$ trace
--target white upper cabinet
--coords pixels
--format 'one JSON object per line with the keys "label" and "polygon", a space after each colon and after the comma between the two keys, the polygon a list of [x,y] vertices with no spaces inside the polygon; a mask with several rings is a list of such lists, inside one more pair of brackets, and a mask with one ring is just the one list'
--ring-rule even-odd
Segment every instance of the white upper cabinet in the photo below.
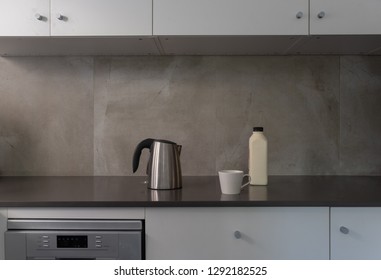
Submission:
{"label": "white upper cabinet", "polygon": [[153,34],[156,35],[308,35],[308,0],[198,0],[153,0]]}
{"label": "white upper cabinet", "polygon": [[0,56],[23,55],[146,55],[154,54],[175,55],[257,55],[314,54],[379,54],[381,46],[381,0],[208,0],[0,0],[0,6],[3,13],[0,19]]}
{"label": "white upper cabinet", "polygon": [[346,35],[381,34],[381,0],[310,0],[310,35],[333,35],[337,34]]}
{"label": "white upper cabinet", "polygon": [[51,24],[51,35],[54,36],[146,36],[152,35],[152,0],[59,0],[51,0],[51,13],[52,17]]}
{"label": "white upper cabinet", "polygon": [[0,5],[2,13],[0,20],[0,36],[50,36],[50,11],[49,0],[0,0]]}

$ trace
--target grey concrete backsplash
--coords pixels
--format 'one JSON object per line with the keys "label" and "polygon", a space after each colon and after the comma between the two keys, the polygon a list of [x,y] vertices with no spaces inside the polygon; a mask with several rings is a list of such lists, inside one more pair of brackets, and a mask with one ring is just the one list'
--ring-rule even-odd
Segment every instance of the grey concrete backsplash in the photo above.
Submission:
{"label": "grey concrete backsplash", "polygon": [[[5,176],[28,175],[132,175],[132,156],[136,145],[145,138],[156,138],[172,140],[183,146],[181,157],[183,175],[216,175],[219,169],[247,169],[248,153],[248,142],[253,126],[263,126],[269,143],[269,175],[381,175],[381,56],[146,56],[112,57],[28,57],[0,58],[0,174]],[[137,175],[144,175],[149,152],[144,150]]]}

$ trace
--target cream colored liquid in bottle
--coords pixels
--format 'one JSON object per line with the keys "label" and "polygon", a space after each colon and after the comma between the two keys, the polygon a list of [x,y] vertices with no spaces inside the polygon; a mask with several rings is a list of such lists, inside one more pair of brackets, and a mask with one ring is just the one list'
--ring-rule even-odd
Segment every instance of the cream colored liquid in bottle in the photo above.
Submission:
{"label": "cream colored liquid in bottle", "polygon": [[268,181],[267,168],[267,155],[268,149],[267,140],[263,132],[263,127],[253,127],[253,133],[249,140],[249,173],[251,180],[250,185],[267,185]]}

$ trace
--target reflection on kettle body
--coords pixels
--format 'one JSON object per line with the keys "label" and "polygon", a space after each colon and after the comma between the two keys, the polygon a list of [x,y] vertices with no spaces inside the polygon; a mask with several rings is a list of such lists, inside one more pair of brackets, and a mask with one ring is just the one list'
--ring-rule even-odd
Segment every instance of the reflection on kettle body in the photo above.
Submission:
{"label": "reflection on kettle body", "polygon": [[157,140],[149,138],[139,143],[135,150],[133,157],[133,172],[135,173],[138,168],[142,150],[146,148],[150,150],[150,155],[147,167],[148,183],[148,188],[158,190],[178,189],[182,187],[182,181],[180,161],[181,146],[173,142],[166,140]]}
{"label": "reflection on kettle body", "polygon": [[182,199],[182,190],[176,189],[178,190],[168,191],[169,190],[165,191],[156,190],[150,189],[152,190],[148,190],[147,195],[147,199],[150,201],[168,201],[172,202],[177,201],[181,201]]}

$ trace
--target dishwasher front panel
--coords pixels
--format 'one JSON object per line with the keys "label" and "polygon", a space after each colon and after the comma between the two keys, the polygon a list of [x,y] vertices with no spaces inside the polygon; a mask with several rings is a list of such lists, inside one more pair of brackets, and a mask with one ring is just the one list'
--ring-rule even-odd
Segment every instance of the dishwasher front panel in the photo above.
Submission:
{"label": "dishwasher front panel", "polygon": [[[18,259],[108,259],[131,260],[138,260],[144,258],[144,232],[143,223],[141,227],[131,227],[126,230],[114,230],[115,226],[110,227],[110,223],[102,223],[98,230],[93,230],[93,225],[90,230],[83,230],[85,223],[81,225],[81,229],[70,228],[70,230],[59,229],[53,230],[47,229],[39,230],[34,227],[36,223],[32,222],[29,230],[27,225],[22,229],[18,228],[16,229],[11,226],[5,234],[5,259],[15,260]],[[108,226],[110,230],[104,230]]]}

